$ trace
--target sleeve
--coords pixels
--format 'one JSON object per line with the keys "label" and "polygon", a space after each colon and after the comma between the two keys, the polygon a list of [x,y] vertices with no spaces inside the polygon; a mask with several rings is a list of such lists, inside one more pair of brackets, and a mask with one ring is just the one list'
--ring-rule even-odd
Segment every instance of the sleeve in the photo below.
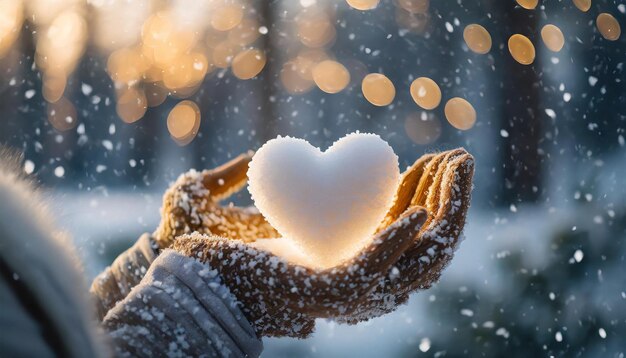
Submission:
{"label": "sleeve", "polygon": [[158,255],[156,244],[149,234],[146,233],[141,236],[133,246],[118,256],[111,265],[108,267],[93,280],[90,290],[91,295],[94,299],[99,319],[102,319],[111,308],[128,294],[133,287],[139,283],[144,276],[147,270]]}
{"label": "sleeve", "polygon": [[248,357],[258,357],[263,349],[262,342],[237,305],[236,299],[222,283],[217,271],[212,269],[207,265],[172,250],[165,250],[153,263],[140,284],[134,287],[129,295],[108,312],[104,319],[103,323],[113,342],[117,356],[159,356]]}

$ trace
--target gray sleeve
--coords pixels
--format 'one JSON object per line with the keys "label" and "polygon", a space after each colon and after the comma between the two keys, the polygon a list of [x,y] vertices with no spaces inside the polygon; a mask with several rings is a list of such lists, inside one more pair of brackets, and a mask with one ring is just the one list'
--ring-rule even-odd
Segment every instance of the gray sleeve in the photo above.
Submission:
{"label": "gray sleeve", "polygon": [[118,256],[111,265],[108,267],[93,280],[90,290],[91,295],[94,299],[96,306],[98,317],[101,320],[106,314],[115,304],[123,299],[129,293],[131,289],[141,281],[150,265],[154,261],[157,256],[156,245],[149,234],[146,233],[141,236],[133,246]]}
{"label": "gray sleeve", "polygon": [[134,287],[129,295],[108,312],[102,323],[113,341],[117,356],[191,356],[214,357],[258,357],[264,347],[250,324],[237,306],[236,299],[222,283],[216,270],[212,270],[209,266],[171,250],[165,250],[153,263],[140,284]]}

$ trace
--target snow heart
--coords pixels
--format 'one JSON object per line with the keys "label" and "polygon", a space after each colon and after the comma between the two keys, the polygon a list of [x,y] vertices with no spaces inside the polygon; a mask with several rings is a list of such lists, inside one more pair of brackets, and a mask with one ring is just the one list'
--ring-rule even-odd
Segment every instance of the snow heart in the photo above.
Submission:
{"label": "snow heart", "polygon": [[257,151],[248,167],[249,189],[256,206],[274,228],[284,237],[292,240],[316,267],[331,267],[352,256],[372,239],[372,235],[392,204],[400,176],[398,158],[389,144],[375,134],[351,133],[340,139],[324,152],[302,139],[287,137],[278,137],[267,142]]}

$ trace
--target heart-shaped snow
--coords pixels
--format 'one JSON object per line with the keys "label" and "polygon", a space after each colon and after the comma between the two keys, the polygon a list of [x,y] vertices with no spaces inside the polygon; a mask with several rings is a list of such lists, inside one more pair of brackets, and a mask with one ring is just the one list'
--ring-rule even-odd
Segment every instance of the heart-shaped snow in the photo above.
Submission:
{"label": "heart-shaped snow", "polygon": [[372,239],[372,235],[392,204],[400,176],[397,156],[389,145],[376,134],[352,133],[335,142],[329,149],[323,152],[302,139],[287,137],[278,137],[267,142],[257,151],[250,163],[248,172],[249,189],[256,206],[272,226],[278,230],[283,237],[293,240],[318,267],[331,267],[352,256]]}

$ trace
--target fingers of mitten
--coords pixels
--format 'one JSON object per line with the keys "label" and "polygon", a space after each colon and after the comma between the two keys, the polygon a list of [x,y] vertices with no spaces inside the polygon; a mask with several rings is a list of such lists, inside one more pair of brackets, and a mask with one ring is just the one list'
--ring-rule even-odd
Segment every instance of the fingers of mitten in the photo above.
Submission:
{"label": "fingers of mitten", "polygon": [[345,264],[336,268],[330,269],[331,273],[341,277],[349,277],[346,279],[357,281],[363,279],[367,279],[379,273],[384,272],[399,258],[412,243],[427,218],[427,214],[425,209],[420,207],[411,207],[404,212],[397,220],[375,236],[370,245],[364,249],[351,260]]}
{"label": "fingers of mitten", "polygon": [[254,206],[245,208],[234,206],[226,206],[224,207],[217,207],[212,214],[217,214],[208,216],[205,222],[204,226],[208,228],[212,234],[232,239],[237,239],[246,242],[253,242],[260,238],[270,238],[281,237],[278,233],[265,219]]}
{"label": "fingers of mitten", "polygon": [[315,288],[313,300],[306,305],[311,313],[321,317],[330,317],[344,315],[357,309],[361,302],[372,288],[413,242],[426,218],[427,214],[423,208],[414,207],[409,209],[404,213],[391,225],[375,236],[371,245],[364,249],[351,260],[339,266],[324,271],[308,280]]}
{"label": "fingers of mitten", "polygon": [[415,246],[407,250],[407,254],[399,261],[402,274],[402,280],[409,284],[409,290],[422,287],[427,287],[437,280],[441,272],[450,260],[459,242],[465,222],[465,217],[469,206],[472,183],[474,161],[472,156],[465,152],[463,152],[448,160],[444,170],[438,171],[434,184],[439,189],[429,197],[429,206],[438,208],[436,213],[431,216],[420,234],[420,240],[416,242]]}
{"label": "fingers of mitten", "polygon": [[393,222],[408,208],[415,193],[420,180],[424,172],[425,167],[435,155],[433,154],[426,154],[416,160],[414,164],[405,171],[402,175],[398,189],[395,196],[394,202],[378,229],[378,231],[382,230]]}
{"label": "fingers of mitten", "polygon": [[245,184],[247,180],[247,175],[248,165],[252,158],[252,152],[248,152],[240,155],[223,165],[211,170],[203,172],[202,182],[205,188],[210,191],[212,199],[216,201],[220,200],[241,189]]}

